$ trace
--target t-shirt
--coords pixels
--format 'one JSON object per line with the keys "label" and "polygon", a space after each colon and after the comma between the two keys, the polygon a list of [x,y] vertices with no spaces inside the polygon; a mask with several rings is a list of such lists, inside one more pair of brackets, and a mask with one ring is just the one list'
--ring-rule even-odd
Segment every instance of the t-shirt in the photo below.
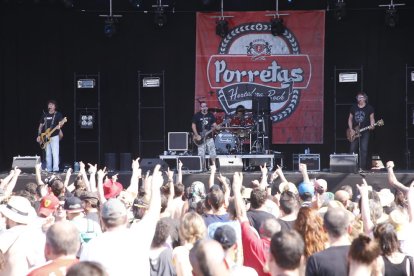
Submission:
{"label": "t-shirt", "polygon": [[370,105],[366,104],[365,106],[361,108],[356,104],[355,104],[351,106],[350,110],[350,114],[354,115],[353,116],[353,122],[352,120],[353,127],[360,126],[360,128],[362,128],[370,125],[370,115],[374,113],[374,108]]}
{"label": "t-shirt", "polygon": [[270,239],[265,239],[258,237],[247,221],[241,224],[242,235],[244,258],[244,265],[250,267],[254,268],[257,272],[259,276],[270,275],[264,272],[263,268],[266,263],[270,247]]}
{"label": "t-shirt", "polygon": [[[43,114],[40,119],[40,123],[42,124],[46,124],[43,127],[42,132],[49,128],[53,128],[56,127],[63,118],[62,114],[60,112],[56,111],[56,112],[52,114],[48,113]],[[51,136],[55,136],[59,134],[59,130],[57,128],[51,135]]]}
{"label": "t-shirt", "polygon": [[151,257],[149,261],[151,270],[150,273],[151,276],[164,275],[162,276],[176,275],[175,269],[172,263],[172,249],[170,248],[165,248],[160,254],[157,258],[151,259]]}
{"label": "t-shirt", "polygon": [[251,209],[248,211],[247,212],[247,216],[251,225],[255,228],[258,233],[260,233],[259,230],[262,223],[266,220],[270,218],[276,219],[274,218],[276,217],[266,211]]}
{"label": "t-shirt", "polygon": [[43,276],[47,275],[60,276],[65,276],[66,272],[69,268],[71,266],[79,262],[76,258],[74,259],[58,259],[51,261],[48,262],[44,265],[33,270],[26,275],[29,276]]}
{"label": "t-shirt", "polygon": [[279,223],[281,227],[281,231],[286,231],[293,230],[294,228],[294,227],[296,220],[287,221],[279,218],[279,219],[276,220],[279,222]]}
{"label": "t-shirt", "polygon": [[226,213],[222,215],[209,214],[205,214],[203,215],[204,221],[207,227],[211,224],[217,222],[226,222],[230,221],[230,218],[228,213]]}
{"label": "t-shirt", "polygon": [[[215,123],[216,119],[213,114],[209,112],[206,114],[202,114],[201,112],[197,112],[193,117],[192,120],[192,124],[193,122],[196,126],[197,131],[199,135],[201,135],[206,132],[210,130],[211,130],[213,124]],[[210,134],[208,137],[212,137]]]}
{"label": "t-shirt", "polygon": [[346,245],[347,246],[334,246],[312,255],[308,258],[305,276],[344,276],[348,275],[347,264],[347,258],[350,246]]}

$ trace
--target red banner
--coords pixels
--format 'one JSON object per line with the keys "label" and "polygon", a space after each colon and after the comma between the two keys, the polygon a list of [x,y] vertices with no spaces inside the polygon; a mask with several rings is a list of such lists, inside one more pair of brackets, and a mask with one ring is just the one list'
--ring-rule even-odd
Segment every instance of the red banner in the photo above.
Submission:
{"label": "red banner", "polygon": [[323,90],[325,11],[288,11],[283,17],[283,21],[286,28],[282,35],[273,36],[271,32],[271,17],[266,16],[270,12],[226,12],[226,19],[229,23],[229,33],[223,39],[216,34],[216,14],[197,13],[196,75],[195,108],[198,109],[198,100],[208,101],[210,107],[216,107],[224,110],[226,115],[233,115],[237,106],[242,105],[248,109],[252,109],[252,97],[270,97],[270,103],[272,126],[272,142],[279,144],[323,143]]}

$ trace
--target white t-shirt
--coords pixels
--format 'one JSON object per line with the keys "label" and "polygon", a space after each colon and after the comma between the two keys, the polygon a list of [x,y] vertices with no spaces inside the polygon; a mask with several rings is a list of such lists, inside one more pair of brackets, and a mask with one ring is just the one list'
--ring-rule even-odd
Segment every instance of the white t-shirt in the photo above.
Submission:
{"label": "white t-shirt", "polygon": [[149,223],[144,219],[128,228],[118,228],[104,233],[89,241],[84,247],[80,257],[80,261],[95,261],[101,263],[110,276],[121,275],[125,276],[130,275],[150,275],[149,256],[150,248],[155,230],[156,223]]}

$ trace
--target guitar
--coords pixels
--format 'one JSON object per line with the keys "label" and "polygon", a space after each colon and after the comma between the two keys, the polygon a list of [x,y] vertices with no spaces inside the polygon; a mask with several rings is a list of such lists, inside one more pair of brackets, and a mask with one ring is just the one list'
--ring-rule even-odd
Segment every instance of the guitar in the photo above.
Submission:
{"label": "guitar", "polygon": [[[355,131],[354,135],[351,135],[351,130],[349,129],[347,129],[346,134],[346,136],[349,142],[352,142],[361,135],[361,133],[369,129],[371,127],[369,126],[359,129],[358,125],[354,130]],[[384,123],[383,119],[382,119],[378,121],[373,125],[376,126],[383,126],[384,124]]]}
{"label": "guitar", "polygon": [[55,128],[51,129],[51,128],[46,129],[43,133],[40,134],[40,142],[39,142],[41,149],[45,149],[46,147],[50,142],[50,138],[52,133],[60,127],[62,127],[67,121],[67,117],[64,117],[58,124]]}
{"label": "guitar", "polygon": [[[208,130],[203,130],[202,134],[201,132],[200,134],[201,138],[200,139],[196,139],[196,136],[193,136],[193,142],[198,146],[204,145],[206,137],[215,130],[217,129],[213,128],[212,129],[207,131]],[[219,127],[223,125],[224,124],[229,123],[230,120],[228,119],[226,119],[221,123],[216,126]]]}

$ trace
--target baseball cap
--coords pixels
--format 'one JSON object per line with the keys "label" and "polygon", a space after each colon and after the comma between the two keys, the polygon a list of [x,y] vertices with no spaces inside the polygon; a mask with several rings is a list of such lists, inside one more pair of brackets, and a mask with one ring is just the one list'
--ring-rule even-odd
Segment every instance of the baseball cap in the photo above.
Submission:
{"label": "baseball cap", "polygon": [[60,205],[59,200],[54,194],[48,194],[42,198],[40,202],[40,206],[38,212],[39,217],[41,215],[45,217],[47,217],[51,215],[58,207]]}
{"label": "baseball cap", "polygon": [[236,233],[232,226],[227,225],[223,225],[219,227],[215,231],[214,235],[214,239],[220,243],[224,249],[228,249],[236,243]]}
{"label": "baseball cap", "polygon": [[314,188],[313,184],[309,183],[302,182],[299,186],[298,189],[299,194],[302,195],[306,193],[307,192],[311,194],[313,197],[314,193]]}
{"label": "baseball cap", "polygon": [[99,200],[98,196],[96,192],[86,191],[85,191],[80,195],[80,199],[83,200],[90,199],[94,199]]}
{"label": "baseball cap", "polygon": [[116,197],[120,194],[123,189],[123,187],[121,183],[112,181],[112,179],[110,179],[103,183],[104,197],[107,199]]}
{"label": "baseball cap", "polygon": [[75,213],[84,211],[83,207],[82,206],[82,201],[80,198],[73,196],[72,197],[68,197],[65,199],[64,208],[67,212],[68,213]]}
{"label": "baseball cap", "polygon": [[101,212],[102,218],[109,219],[116,219],[127,215],[127,211],[125,205],[118,199],[112,198],[110,199],[104,203]]}

